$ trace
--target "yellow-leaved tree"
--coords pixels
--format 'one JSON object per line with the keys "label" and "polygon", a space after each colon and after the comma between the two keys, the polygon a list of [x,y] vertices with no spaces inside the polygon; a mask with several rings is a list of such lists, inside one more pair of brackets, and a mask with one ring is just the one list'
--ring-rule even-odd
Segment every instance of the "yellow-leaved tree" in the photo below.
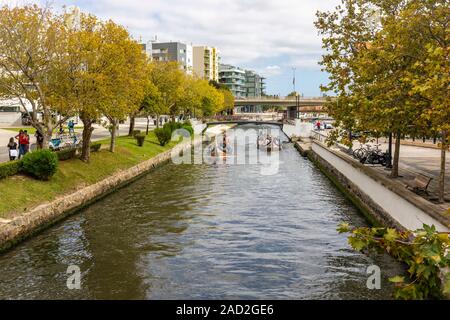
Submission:
{"label": "yellow-leaved tree", "polygon": [[100,104],[100,111],[108,120],[108,125],[111,134],[110,151],[114,152],[119,121],[125,120],[128,115],[138,111],[145,94],[146,83],[148,79],[146,75],[147,59],[140,45],[131,38],[127,30],[123,27],[110,20],[101,24],[99,31],[101,38],[101,45],[97,54],[100,58],[104,67],[102,70],[103,81],[102,96],[103,103]]}
{"label": "yellow-leaved tree", "polygon": [[159,93],[161,112],[163,113],[168,112],[173,118],[180,112],[180,107],[178,103],[183,96],[185,87],[184,83],[186,76],[177,62],[164,62],[154,61],[148,75],[150,80],[156,87]]}
{"label": "yellow-leaved tree", "polygon": [[[28,5],[21,7],[11,7],[4,5],[0,10],[0,98],[14,98],[19,100],[22,106],[23,112],[28,113],[31,119],[31,125],[44,136],[43,148],[48,148],[48,143],[54,129],[67,120],[72,112],[72,105],[65,101],[52,99],[55,93],[55,88],[52,84],[60,71],[58,67],[67,56],[64,25],[61,17],[52,13],[49,7],[40,7],[36,5]],[[31,106],[31,112],[27,108],[27,101]]]}

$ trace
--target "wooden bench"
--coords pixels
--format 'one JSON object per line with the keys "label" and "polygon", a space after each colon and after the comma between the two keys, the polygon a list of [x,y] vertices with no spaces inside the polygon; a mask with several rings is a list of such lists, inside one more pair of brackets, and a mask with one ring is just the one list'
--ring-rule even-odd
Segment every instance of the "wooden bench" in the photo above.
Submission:
{"label": "wooden bench", "polygon": [[421,191],[427,193],[427,189],[430,183],[433,178],[420,174],[419,174],[415,176],[414,180],[406,182],[406,188],[410,188],[414,191]]}

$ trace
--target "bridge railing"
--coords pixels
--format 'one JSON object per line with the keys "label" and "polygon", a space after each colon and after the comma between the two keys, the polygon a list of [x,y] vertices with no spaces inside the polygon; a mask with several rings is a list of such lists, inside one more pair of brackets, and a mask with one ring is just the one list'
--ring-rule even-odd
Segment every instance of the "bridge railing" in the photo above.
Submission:
{"label": "bridge railing", "polygon": [[[295,97],[283,97],[279,96],[277,97],[266,96],[262,97],[257,97],[241,98],[237,98],[234,100],[238,101],[242,101],[251,100],[249,101],[258,100],[291,100],[295,101]],[[327,97],[300,97],[300,101],[305,100],[313,100],[324,101],[328,99]]]}
{"label": "bridge railing", "polygon": [[[205,118],[206,122],[219,121],[233,121],[248,120],[265,121],[269,120],[276,121],[278,120],[278,116],[267,117],[263,115],[251,115],[242,114],[238,115],[222,115],[212,116]],[[270,118],[272,119],[267,119]]]}

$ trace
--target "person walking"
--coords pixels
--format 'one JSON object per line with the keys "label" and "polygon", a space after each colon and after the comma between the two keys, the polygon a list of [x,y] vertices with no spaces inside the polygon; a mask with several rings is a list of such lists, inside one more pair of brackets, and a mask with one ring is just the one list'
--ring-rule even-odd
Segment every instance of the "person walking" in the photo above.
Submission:
{"label": "person walking", "polygon": [[30,138],[28,134],[27,130],[24,130],[22,136],[22,140],[21,145],[23,145],[23,154],[21,155],[24,155],[29,152],[30,140]]}
{"label": "person walking", "polygon": [[7,146],[9,150],[9,157],[10,161],[14,161],[18,156],[18,149],[17,151],[18,146],[13,137],[11,137]]}
{"label": "person walking", "polygon": [[23,130],[20,130],[18,135],[15,136],[15,138],[18,142],[18,159],[20,159],[23,154],[23,147],[21,143],[22,143]]}
{"label": "person walking", "polygon": [[39,130],[36,130],[35,137],[36,137],[37,147],[39,149],[43,149],[44,136],[43,136]]}
{"label": "person walking", "polygon": [[75,127],[73,120],[70,120],[68,123],[68,125],[69,135],[73,135],[75,134],[74,129],[74,125]]}

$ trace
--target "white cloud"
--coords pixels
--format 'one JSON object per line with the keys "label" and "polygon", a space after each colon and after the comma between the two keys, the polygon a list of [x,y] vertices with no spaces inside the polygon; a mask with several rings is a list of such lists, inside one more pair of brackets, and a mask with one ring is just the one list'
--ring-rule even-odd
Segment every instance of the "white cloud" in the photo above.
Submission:
{"label": "white cloud", "polygon": [[[91,12],[104,19],[111,19],[127,27],[136,40],[148,41],[157,35],[159,41],[179,41],[196,44],[204,44],[218,47],[221,53],[222,62],[233,64],[247,68],[252,68],[268,77],[291,72],[291,66],[319,73],[320,68],[317,64],[322,53],[321,40],[314,26],[316,10],[330,10],[339,4],[340,0],[171,0],[98,0],[94,1],[80,0],[51,0],[56,8],[62,5],[77,5],[84,11]],[[8,3],[21,2],[20,0],[0,0],[0,3]],[[316,89],[320,83],[311,83]],[[43,3],[49,0],[33,0]]]}
{"label": "white cloud", "polygon": [[262,70],[259,70],[260,73],[266,77],[269,77],[278,75],[282,73],[281,67],[277,65],[271,65],[266,67]]}
{"label": "white cloud", "polygon": [[218,0],[154,0],[150,1],[134,0],[98,0],[91,2],[80,1],[58,0],[57,4],[77,4],[84,10],[92,12],[105,19],[111,19],[128,27],[136,39],[149,40],[156,35],[160,41],[183,41],[189,43],[217,46],[221,52],[222,61],[233,64],[242,65],[252,64],[257,59],[270,59],[289,55],[289,63],[295,63],[297,67],[308,67],[311,63],[317,68],[316,63],[322,52],[320,39],[313,24],[316,10],[327,10],[333,8],[339,0],[230,0],[226,1]]}

